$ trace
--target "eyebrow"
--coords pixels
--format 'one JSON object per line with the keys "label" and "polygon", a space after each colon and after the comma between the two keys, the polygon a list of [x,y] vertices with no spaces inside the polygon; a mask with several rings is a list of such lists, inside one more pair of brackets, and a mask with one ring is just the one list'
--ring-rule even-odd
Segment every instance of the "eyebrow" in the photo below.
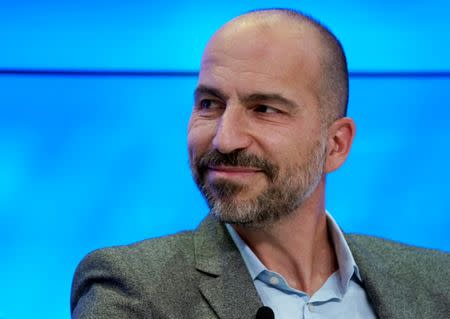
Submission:
{"label": "eyebrow", "polygon": [[299,108],[298,104],[291,100],[286,98],[279,94],[275,93],[255,93],[245,97],[240,97],[240,100],[244,102],[250,103],[255,102],[277,102],[287,106],[288,107],[294,109]]}
{"label": "eyebrow", "polygon": [[218,89],[204,85],[200,85],[195,89],[194,94],[194,98],[197,99],[198,99],[200,95],[211,95],[225,101],[226,100],[228,99],[228,96],[226,95]]}
{"label": "eyebrow", "polygon": [[[257,92],[259,93],[254,93],[247,96],[239,96],[239,100],[244,103],[253,103],[258,102],[262,103],[267,102],[276,102],[285,105],[290,108],[295,109],[299,108],[299,105],[295,102],[279,94],[275,93],[261,93]],[[199,85],[194,92],[194,98],[198,99],[200,95],[211,95],[225,101],[228,99],[228,96],[218,89],[204,85]]]}

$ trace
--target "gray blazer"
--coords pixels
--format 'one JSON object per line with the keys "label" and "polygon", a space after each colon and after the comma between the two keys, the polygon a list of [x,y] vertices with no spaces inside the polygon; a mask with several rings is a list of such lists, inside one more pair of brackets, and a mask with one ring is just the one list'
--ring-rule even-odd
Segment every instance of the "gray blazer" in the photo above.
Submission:
{"label": "gray blazer", "polygon": [[[251,278],[239,253],[223,224],[219,223],[214,217],[208,216],[196,230],[165,237],[143,241],[132,245],[97,250],[85,257],[76,270],[72,287],[71,304],[72,318],[87,319],[143,318],[200,319],[206,318],[239,319],[253,318],[258,308],[262,305]],[[442,252],[417,248],[367,236],[347,235],[346,239],[357,263],[368,295],[379,318],[428,318],[438,319],[450,318],[450,255]]]}

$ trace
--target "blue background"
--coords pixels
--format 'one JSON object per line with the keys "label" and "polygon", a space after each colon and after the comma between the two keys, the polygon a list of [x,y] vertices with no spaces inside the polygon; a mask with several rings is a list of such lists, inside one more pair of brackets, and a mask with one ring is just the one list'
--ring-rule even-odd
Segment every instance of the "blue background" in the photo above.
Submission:
{"label": "blue background", "polygon": [[[243,1],[237,3],[214,1],[75,1],[4,1],[0,2],[0,279],[0,318],[69,318],[69,299],[71,279],[76,265],[87,252],[103,246],[122,244],[194,227],[208,211],[191,179],[186,155],[186,128],[191,108],[196,76],[84,76],[29,74],[29,70],[197,71],[203,48],[211,34],[223,23],[242,12],[259,7],[291,7],[304,10],[321,20],[335,32],[345,47],[352,73],[349,113],[358,123],[357,137],[348,162],[328,179],[327,207],[346,231],[377,235],[420,246],[450,250],[449,178],[450,112],[450,4],[446,1],[379,1],[375,3],[320,1]],[[20,70],[23,74],[9,74],[10,70]]]}

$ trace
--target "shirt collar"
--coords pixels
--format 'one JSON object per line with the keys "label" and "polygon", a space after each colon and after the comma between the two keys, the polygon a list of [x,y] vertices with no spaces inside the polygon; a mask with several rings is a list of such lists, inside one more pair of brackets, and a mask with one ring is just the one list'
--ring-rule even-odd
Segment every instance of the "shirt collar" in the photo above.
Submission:
{"label": "shirt collar", "polygon": [[362,282],[360,274],[359,269],[356,263],[342,231],[334,219],[328,211],[326,211],[328,229],[329,229],[332,239],[339,267],[339,272],[341,280],[341,284],[346,291],[349,283],[354,274],[358,280]]}
{"label": "shirt collar", "polygon": [[245,243],[236,231],[230,224],[225,224],[226,227],[238,249],[242,257],[253,280],[257,278],[260,273],[267,269],[246,243]]}
{"label": "shirt collar", "polygon": [[[333,217],[326,210],[327,223],[332,239],[339,267],[338,272],[339,272],[341,288],[346,292],[350,281],[354,274],[361,283],[361,278],[358,267],[342,232]],[[268,270],[250,248],[242,239],[233,227],[229,224],[225,224],[228,231],[239,251],[242,257],[252,279],[255,280],[264,271]]]}

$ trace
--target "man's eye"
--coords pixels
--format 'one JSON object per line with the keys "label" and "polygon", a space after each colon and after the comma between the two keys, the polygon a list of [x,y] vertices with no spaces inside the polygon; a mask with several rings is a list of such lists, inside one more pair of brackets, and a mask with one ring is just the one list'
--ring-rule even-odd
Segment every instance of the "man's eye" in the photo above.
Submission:
{"label": "man's eye", "polygon": [[210,99],[204,99],[199,102],[199,108],[203,110],[207,110],[212,108],[213,106],[214,108],[214,101]]}
{"label": "man's eye", "polygon": [[278,113],[280,112],[276,109],[266,105],[259,105],[253,109],[255,110],[254,111],[261,113]]}

